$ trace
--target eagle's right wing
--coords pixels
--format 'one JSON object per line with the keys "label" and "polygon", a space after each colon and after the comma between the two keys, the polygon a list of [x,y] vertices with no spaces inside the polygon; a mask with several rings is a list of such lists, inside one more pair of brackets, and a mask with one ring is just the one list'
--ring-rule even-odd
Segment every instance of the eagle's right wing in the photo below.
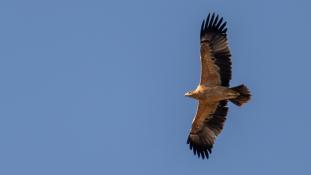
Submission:
{"label": "eagle's right wing", "polygon": [[188,137],[187,143],[190,145],[190,149],[192,149],[195,155],[201,156],[204,160],[205,157],[208,158],[214,143],[216,136],[222,131],[224,123],[225,122],[228,109],[227,104],[227,100],[214,103],[207,103],[199,101],[197,112],[192,124],[192,128]]}
{"label": "eagle's right wing", "polygon": [[219,16],[214,14],[210,17],[210,13],[206,20],[202,22],[201,30],[200,35],[200,41],[201,47],[200,45],[201,57],[201,78],[200,85],[219,86],[224,86],[229,87],[229,82],[231,78],[231,56],[228,44],[226,33],[227,29],[226,28],[226,22],[223,22],[223,18],[219,19]]}

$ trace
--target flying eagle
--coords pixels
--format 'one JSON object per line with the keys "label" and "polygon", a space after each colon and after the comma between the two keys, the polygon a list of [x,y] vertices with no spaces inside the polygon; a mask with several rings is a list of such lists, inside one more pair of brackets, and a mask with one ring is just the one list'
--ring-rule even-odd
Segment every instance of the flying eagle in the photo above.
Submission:
{"label": "flying eagle", "polygon": [[227,31],[226,22],[223,22],[223,18],[220,18],[213,13],[208,15],[206,20],[203,20],[200,33],[200,42],[201,76],[200,82],[196,89],[185,94],[185,96],[198,100],[198,105],[196,115],[193,120],[191,129],[187,141],[194,154],[203,159],[208,157],[212,150],[213,145],[218,134],[222,131],[228,110],[227,104],[228,100],[237,105],[241,106],[249,100],[250,100],[251,95],[247,87],[243,84],[235,87],[230,88],[229,83],[231,76],[231,54],[228,45],[226,31]]}

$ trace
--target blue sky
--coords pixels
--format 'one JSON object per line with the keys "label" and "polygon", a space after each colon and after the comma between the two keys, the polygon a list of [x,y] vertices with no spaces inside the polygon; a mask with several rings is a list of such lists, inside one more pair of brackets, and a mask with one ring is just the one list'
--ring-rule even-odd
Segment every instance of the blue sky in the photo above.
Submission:
{"label": "blue sky", "polygon": [[[137,0],[129,1],[73,1],[68,0],[42,1],[11,1],[0,1],[0,107],[0,174],[11,175],[34,175],[135,174],[166,175],[177,174],[211,174],[216,175],[235,174],[244,175],[281,174],[286,175],[311,173],[310,162],[311,151],[309,103],[311,83],[310,78],[310,56],[311,22],[310,2],[304,1],[207,0],[189,1],[166,0],[150,1]],[[186,139],[196,108],[196,102],[183,96],[185,92],[196,87],[199,80],[199,29],[202,21],[210,11],[222,15],[228,23],[228,37],[233,57],[233,78],[230,85],[246,84],[253,93],[253,101],[240,108],[230,104],[228,119],[222,134],[218,137],[210,159],[203,161],[192,155],[186,144]]]}

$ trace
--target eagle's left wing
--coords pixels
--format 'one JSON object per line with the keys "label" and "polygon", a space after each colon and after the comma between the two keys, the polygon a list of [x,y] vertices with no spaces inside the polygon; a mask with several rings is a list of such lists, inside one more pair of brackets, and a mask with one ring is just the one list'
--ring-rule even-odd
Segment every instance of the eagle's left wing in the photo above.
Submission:
{"label": "eagle's left wing", "polygon": [[214,103],[206,103],[202,101],[199,101],[197,112],[192,124],[192,128],[188,138],[187,142],[190,146],[190,150],[191,148],[196,156],[197,153],[198,157],[206,158],[208,158],[213,146],[216,136],[222,131],[224,123],[225,122],[228,109],[226,106],[228,101],[224,100],[225,101],[221,101]]}

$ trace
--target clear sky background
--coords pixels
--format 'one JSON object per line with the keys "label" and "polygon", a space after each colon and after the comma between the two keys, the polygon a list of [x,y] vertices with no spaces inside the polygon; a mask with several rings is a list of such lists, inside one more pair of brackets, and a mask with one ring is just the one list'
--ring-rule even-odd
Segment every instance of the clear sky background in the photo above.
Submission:
{"label": "clear sky background", "polygon": [[[24,1],[0,1],[0,175],[106,175],[110,174],[161,175],[178,175],[201,174],[224,175],[232,174],[243,175],[281,174],[286,175],[311,175],[311,135],[310,94],[311,84],[310,57],[311,5],[310,1],[230,0],[200,0],[194,1],[166,0],[148,1],[142,0],[122,1],[118,0],[102,1],[61,0],[47,1],[34,0]],[[241,108],[230,104],[229,115],[223,131],[217,140],[209,160],[202,160],[195,157],[186,144],[186,140],[196,108],[196,102],[183,96],[185,92],[196,87],[199,80],[199,31],[201,23],[210,11],[222,15],[228,23],[228,37],[233,57],[233,75],[232,86],[244,83],[249,86],[253,94],[252,101]]]}

